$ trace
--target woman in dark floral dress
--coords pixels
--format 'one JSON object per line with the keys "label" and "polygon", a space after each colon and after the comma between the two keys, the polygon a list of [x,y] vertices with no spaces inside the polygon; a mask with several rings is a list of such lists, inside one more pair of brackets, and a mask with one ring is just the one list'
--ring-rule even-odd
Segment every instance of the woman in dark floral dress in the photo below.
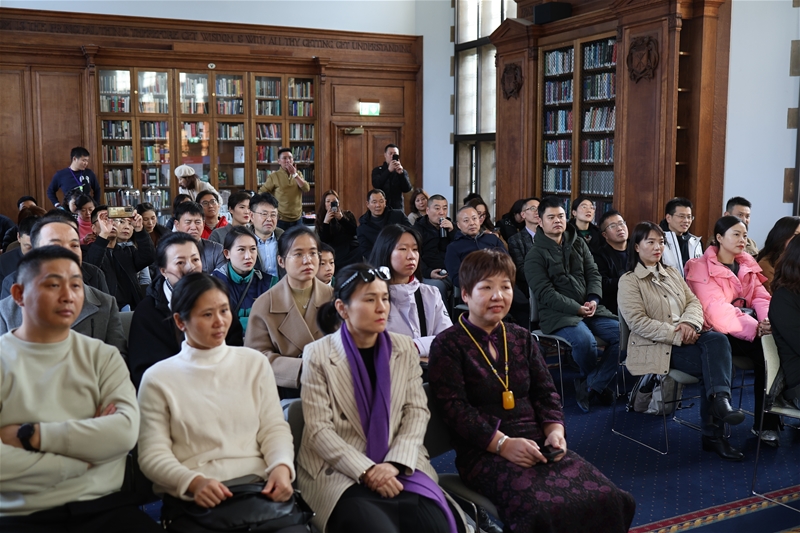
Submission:
{"label": "woman in dark floral dress", "polygon": [[[430,384],[450,430],[457,455],[456,465],[463,482],[495,503],[507,531],[529,533],[590,531],[627,532],[636,511],[633,496],[618,488],[593,466],[575,453],[567,450],[560,400],[544,361],[528,330],[501,322],[511,306],[515,268],[509,256],[493,250],[480,250],[467,256],[460,267],[462,297],[470,311],[433,340],[430,355]],[[542,454],[545,445],[560,449],[563,453],[548,461]]]}

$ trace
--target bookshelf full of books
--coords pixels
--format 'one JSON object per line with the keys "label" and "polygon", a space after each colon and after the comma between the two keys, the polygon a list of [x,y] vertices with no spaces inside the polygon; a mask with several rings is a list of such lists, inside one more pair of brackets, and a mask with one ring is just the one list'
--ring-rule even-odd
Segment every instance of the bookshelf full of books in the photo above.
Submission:
{"label": "bookshelf full of books", "polygon": [[224,189],[245,189],[245,165],[246,159],[245,148],[246,147],[245,123],[217,122],[217,184],[220,191]]}
{"label": "bookshelf full of books", "polygon": [[597,218],[612,207],[614,191],[614,142],[616,123],[616,75],[617,45],[614,35],[573,41],[568,44],[544,48],[542,56],[542,97],[540,134],[542,150],[542,195],[554,194],[561,197],[566,211],[570,215],[571,200],[582,194],[590,196],[596,205]]}

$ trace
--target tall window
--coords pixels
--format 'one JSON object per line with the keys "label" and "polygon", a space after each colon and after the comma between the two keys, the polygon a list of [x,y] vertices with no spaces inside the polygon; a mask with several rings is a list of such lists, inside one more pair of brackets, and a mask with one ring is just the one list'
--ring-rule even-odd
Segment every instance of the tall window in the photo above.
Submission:
{"label": "tall window", "polygon": [[469,192],[478,192],[487,203],[493,218],[496,219],[495,210],[496,175],[495,170],[496,88],[495,48],[489,41],[489,35],[507,18],[516,16],[516,2],[512,0],[457,0],[456,5],[456,32],[455,55],[456,78],[455,117],[455,195],[454,204],[460,207],[463,199]]}

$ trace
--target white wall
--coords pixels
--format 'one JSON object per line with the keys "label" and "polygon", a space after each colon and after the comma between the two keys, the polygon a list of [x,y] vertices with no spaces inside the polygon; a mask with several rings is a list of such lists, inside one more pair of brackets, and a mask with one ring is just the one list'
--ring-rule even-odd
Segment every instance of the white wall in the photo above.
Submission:
{"label": "white wall", "polygon": [[448,198],[452,197],[449,175],[453,151],[450,138],[453,128],[453,118],[450,114],[450,96],[454,92],[453,79],[449,74],[453,45],[449,42],[450,26],[454,24],[454,11],[449,0],[306,0],[218,1],[184,0],[159,1],[141,0],[72,1],[62,0],[2,0],[0,4],[4,7],[129,16],[145,16],[186,20],[202,20],[226,23],[243,23],[347,31],[419,35],[423,36],[423,139],[423,186],[430,193],[439,193]]}
{"label": "white wall", "polygon": [[[732,17],[726,153],[725,166],[724,201],[733,196],[744,196],[753,203],[752,216],[749,234],[762,246],[766,236],[776,220],[791,213],[791,204],[782,203],[784,169],[795,167],[796,140],[797,130],[786,129],[787,109],[798,107],[798,92],[800,88],[800,78],[789,76],[791,40],[800,39],[800,8],[792,8],[792,0],[733,0]],[[725,206],[709,206],[722,212]]]}

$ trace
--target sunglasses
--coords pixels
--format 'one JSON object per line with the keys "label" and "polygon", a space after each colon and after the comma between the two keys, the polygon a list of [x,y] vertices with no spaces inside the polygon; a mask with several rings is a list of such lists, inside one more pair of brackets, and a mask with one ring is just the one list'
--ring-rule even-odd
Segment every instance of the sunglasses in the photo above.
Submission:
{"label": "sunglasses", "polygon": [[350,284],[359,276],[364,283],[372,283],[376,278],[388,282],[390,279],[390,269],[386,266],[380,266],[382,267],[366,270],[362,270],[355,273],[342,283],[337,292],[337,297]]}

